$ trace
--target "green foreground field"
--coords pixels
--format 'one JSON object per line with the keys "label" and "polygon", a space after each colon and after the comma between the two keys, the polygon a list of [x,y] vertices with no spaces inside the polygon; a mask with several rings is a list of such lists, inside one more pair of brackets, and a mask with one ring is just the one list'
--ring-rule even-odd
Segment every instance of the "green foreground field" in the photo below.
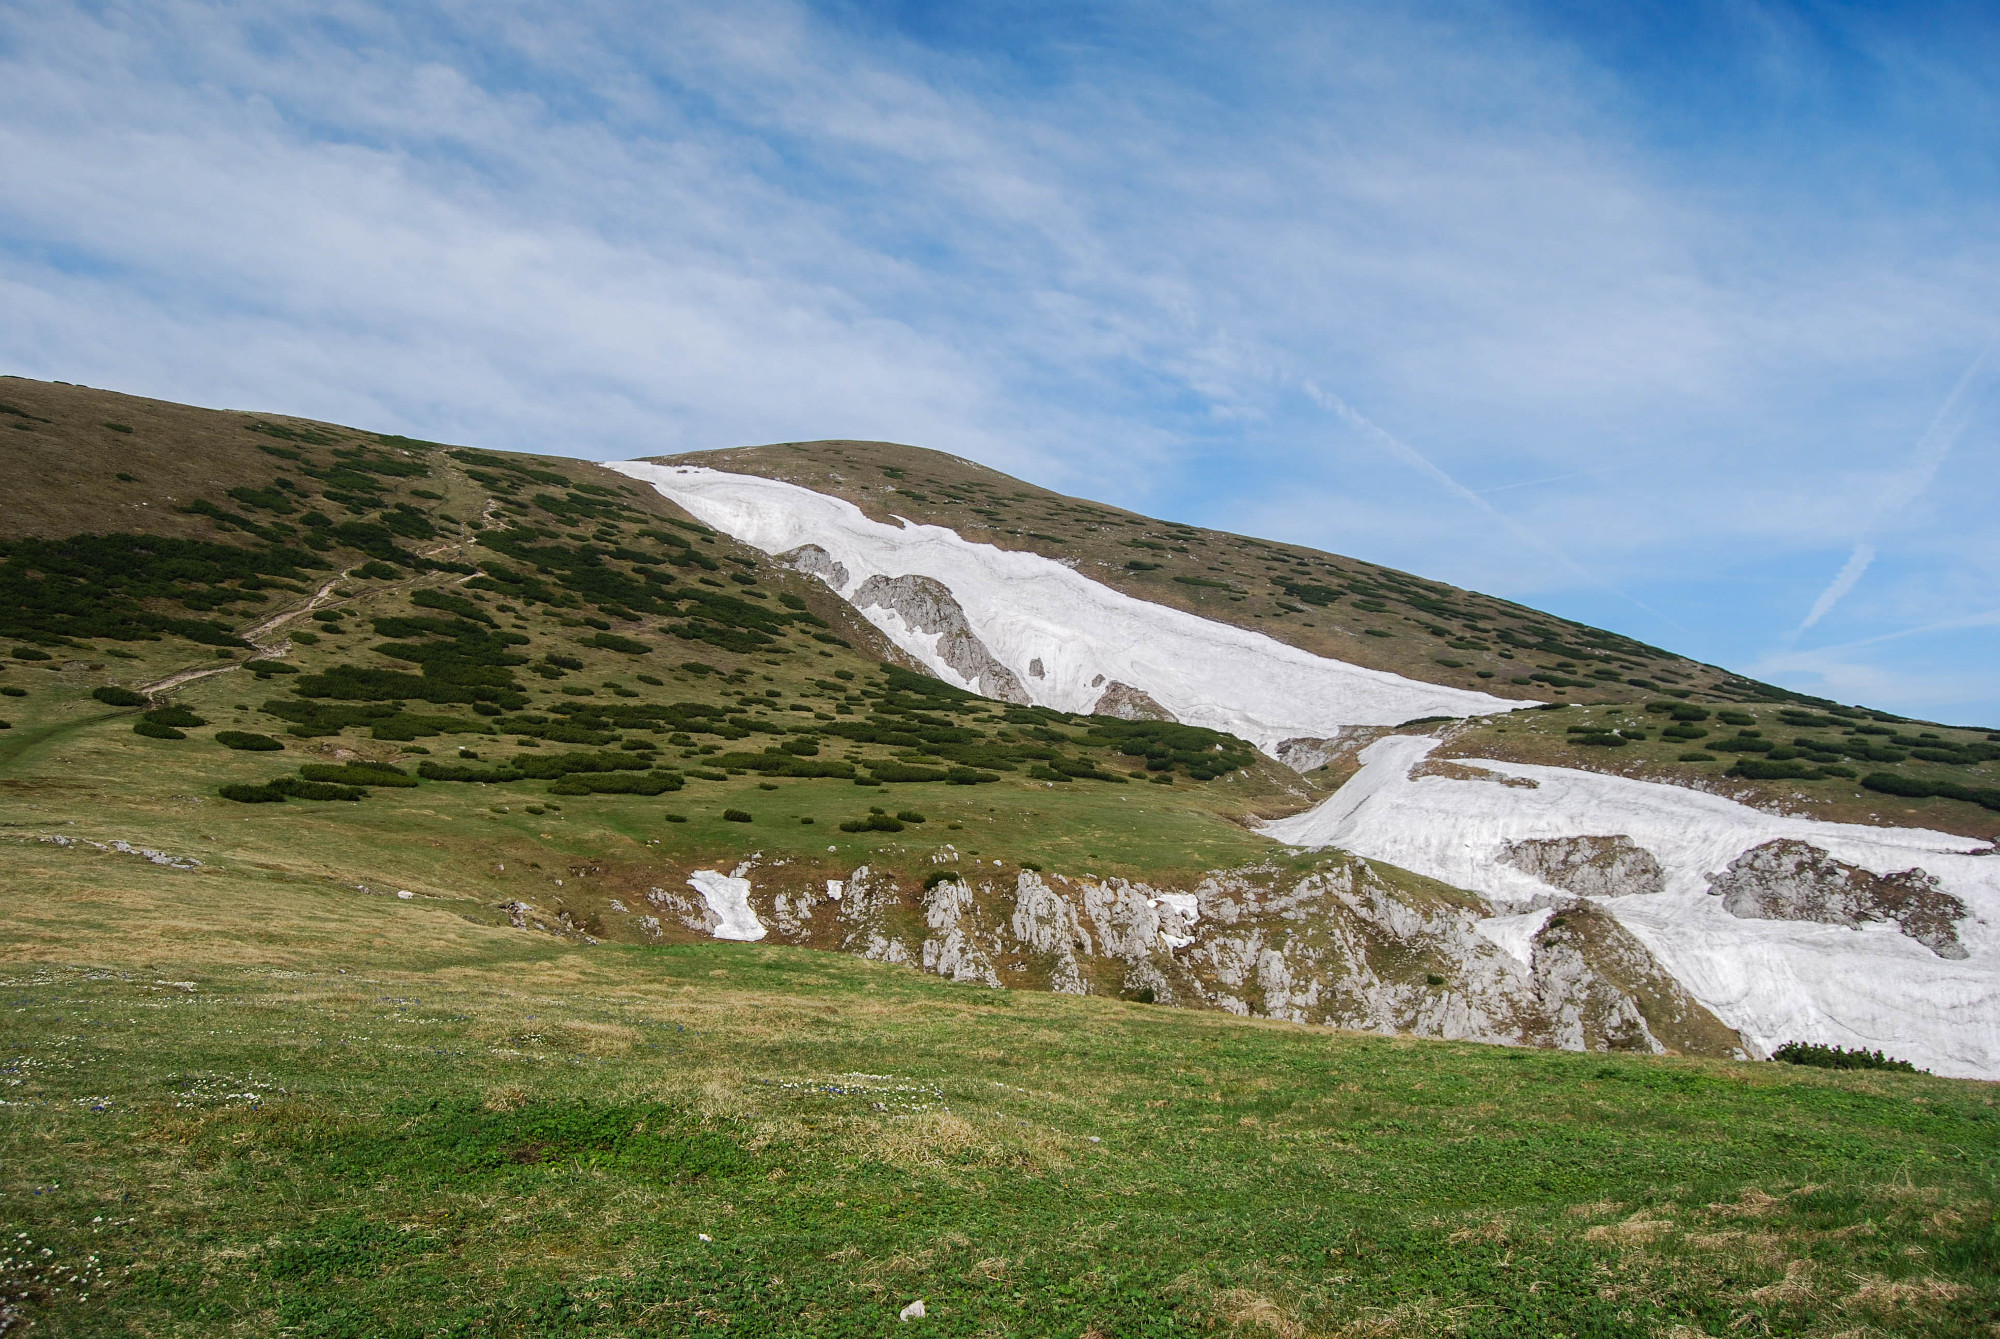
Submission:
{"label": "green foreground field", "polygon": [[[0,844],[0,1173],[4,1314],[39,1335],[1065,1335],[1994,1335],[2000,1118],[1995,1086],[1920,1076],[1518,1050],[1348,1034],[1117,1002],[975,988],[828,953],[737,945],[593,946],[473,922],[444,901],[400,900],[242,865],[180,871],[114,852],[21,841]],[[896,1320],[918,1298],[923,1321]]]}

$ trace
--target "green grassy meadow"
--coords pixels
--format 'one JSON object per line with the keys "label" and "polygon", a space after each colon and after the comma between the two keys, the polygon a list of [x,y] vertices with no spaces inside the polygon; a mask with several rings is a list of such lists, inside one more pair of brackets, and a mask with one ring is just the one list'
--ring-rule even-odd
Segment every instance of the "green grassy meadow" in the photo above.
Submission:
{"label": "green grassy meadow", "polygon": [[[813,950],[718,944],[596,947],[474,923],[442,899],[399,900],[240,861],[180,871],[114,852],[13,841],[0,846],[4,986],[0,986],[0,1290],[36,1335],[1095,1335],[1987,1335],[2000,1300],[1993,1186],[2000,1162],[1995,1086],[1907,1075],[1519,1050],[1340,1033],[1089,998],[985,990]],[[927,1317],[903,1326],[897,1313],[921,1297]]]}

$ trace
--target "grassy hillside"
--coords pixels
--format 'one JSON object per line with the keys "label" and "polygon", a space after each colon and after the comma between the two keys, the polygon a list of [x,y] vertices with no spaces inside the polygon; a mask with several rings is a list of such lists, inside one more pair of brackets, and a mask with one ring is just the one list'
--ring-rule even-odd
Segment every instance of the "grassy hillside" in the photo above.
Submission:
{"label": "grassy hillside", "polygon": [[5,1013],[0,1013],[0,1313],[43,1335],[812,1335],[889,1333],[905,1305],[925,1300],[923,1331],[957,1335],[1986,1335],[2000,1300],[2000,1229],[1993,1216],[2000,1127],[1993,1086],[1917,1076],[1423,1043],[1087,999],[981,990],[834,955],[758,946],[589,947],[470,923],[444,901],[357,890],[250,856],[181,871],[117,852],[16,840],[0,844]]}

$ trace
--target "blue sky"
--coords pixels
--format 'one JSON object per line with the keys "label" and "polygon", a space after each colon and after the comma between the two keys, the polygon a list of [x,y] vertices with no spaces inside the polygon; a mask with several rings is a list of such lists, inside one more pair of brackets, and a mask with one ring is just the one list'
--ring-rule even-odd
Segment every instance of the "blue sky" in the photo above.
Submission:
{"label": "blue sky", "polygon": [[213,3],[14,3],[0,13],[0,369],[204,404],[288,411],[441,439],[605,458],[814,436],[878,437],[943,448],[1050,485],[1173,518],[1309,543],[1525,601],[1799,689],[1945,721],[2000,722],[2000,19],[1990,4],[1021,4]]}

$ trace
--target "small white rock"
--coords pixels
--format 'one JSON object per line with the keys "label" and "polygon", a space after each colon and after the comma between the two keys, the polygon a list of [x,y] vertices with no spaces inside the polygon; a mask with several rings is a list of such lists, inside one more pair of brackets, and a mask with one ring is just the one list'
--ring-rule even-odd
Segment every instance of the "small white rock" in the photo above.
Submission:
{"label": "small white rock", "polygon": [[398,890],[396,896],[402,900],[413,900],[415,896],[414,892],[407,890]]}
{"label": "small white rock", "polygon": [[923,1299],[917,1299],[904,1308],[899,1314],[899,1321],[907,1321],[921,1319],[927,1316]]}
{"label": "small white rock", "polygon": [[710,1235],[703,1233],[698,1234],[698,1239],[703,1242],[712,1242],[712,1238]]}

